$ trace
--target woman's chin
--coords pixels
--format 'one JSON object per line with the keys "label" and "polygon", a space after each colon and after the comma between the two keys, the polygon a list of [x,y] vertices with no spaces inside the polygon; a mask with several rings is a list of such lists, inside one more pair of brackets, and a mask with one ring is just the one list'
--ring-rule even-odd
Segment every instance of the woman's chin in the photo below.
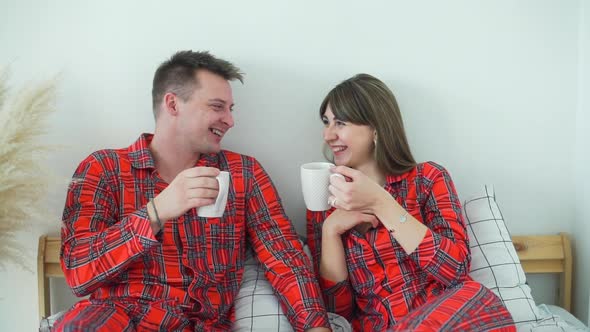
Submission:
{"label": "woman's chin", "polygon": [[348,162],[343,160],[334,159],[334,164],[337,166],[348,166]]}

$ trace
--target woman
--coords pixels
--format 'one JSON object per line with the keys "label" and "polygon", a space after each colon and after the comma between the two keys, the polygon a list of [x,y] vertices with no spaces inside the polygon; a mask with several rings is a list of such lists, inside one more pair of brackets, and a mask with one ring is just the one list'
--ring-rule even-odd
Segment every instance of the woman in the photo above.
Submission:
{"label": "woman", "polygon": [[348,178],[332,177],[330,186],[332,210],[322,212],[307,211],[307,228],[309,245],[328,309],[349,319],[355,331],[467,331],[515,331],[511,316],[497,296],[489,290],[469,277],[470,253],[460,202],[449,174],[443,167],[432,162],[416,164],[410,150],[395,97],[383,82],[367,74],[359,74],[337,85],[325,98],[320,108],[320,115],[325,127],[323,134],[325,142],[333,154],[335,166],[332,171]]}

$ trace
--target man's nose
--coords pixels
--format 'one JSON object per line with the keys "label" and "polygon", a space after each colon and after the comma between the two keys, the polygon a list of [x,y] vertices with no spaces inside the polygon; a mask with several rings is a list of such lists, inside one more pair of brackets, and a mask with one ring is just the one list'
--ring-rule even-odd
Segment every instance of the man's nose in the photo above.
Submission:
{"label": "man's nose", "polygon": [[229,110],[228,109],[225,113],[223,118],[222,121],[230,128],[234,126],[234,120],[232,112]]}

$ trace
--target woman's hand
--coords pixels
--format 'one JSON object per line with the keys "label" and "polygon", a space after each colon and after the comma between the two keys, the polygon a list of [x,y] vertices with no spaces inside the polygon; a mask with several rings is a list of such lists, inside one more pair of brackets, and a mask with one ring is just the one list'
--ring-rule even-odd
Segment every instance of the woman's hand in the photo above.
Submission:
{"label": "woman's hand", "polygon": [[330,235],[340,235],[360,224],[365,223],[369,223],[375,229],[379,224],[379,220],[373,215],[360,212],[356,211],[347,211],[340,209],[336,209],[324,222],[323,227],[323,231]]}
{"label": "woman's hand", "polygon": [[360,171],[344,166],[337,166],[332,169],[332,172],[340,174],[350,179],[349,183],[340,177],[331,176],[330,180],[330,184],[329,188],[331,195],[329,199],[330,204],[338,209],[343,209],[349,211],[357,211],[370,214],[374,214],[378,207],[387,204],[397,204],[394,198],[377,183]]}

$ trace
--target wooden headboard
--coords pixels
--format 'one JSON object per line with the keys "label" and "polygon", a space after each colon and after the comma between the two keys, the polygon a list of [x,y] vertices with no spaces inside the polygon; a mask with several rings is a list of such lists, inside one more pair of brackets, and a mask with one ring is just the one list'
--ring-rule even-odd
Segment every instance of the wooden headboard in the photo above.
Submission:
{"label": "wooden headboard", "polygon": [[527,273],[556,273],[560,274],[559,305],[571,313],[572,270],[572,255],[570,239],[568,233],[560,233],[557,235],[512,236],[514,245],[524,270]]}
{"label": "wooden headboard", "polygon": [[59,237],[50,237],[43,235],[39,238],[38,257],[38,281],[39,313],[40,319],[50,316],[50,295],[49,278],[56,277],[64,278],[64,275],[60,265],[60,253],[61,241]]}
{"label": "wooden headboard", "polygon": [[[559,305],[571,312],[572,263],[571,245],[569,237],[565,232],[558,235],[543,235],[513,236],[512,239],[525,272],[530,273],[560,273],[561,284],[559,290]],[[49,237],[44,235],[39,238],[38,261],[39,312],[40,318],[49,317],[50,311],[49,277],[64,277],[60,264],[59,257],[61,242],[59,237]]]}

